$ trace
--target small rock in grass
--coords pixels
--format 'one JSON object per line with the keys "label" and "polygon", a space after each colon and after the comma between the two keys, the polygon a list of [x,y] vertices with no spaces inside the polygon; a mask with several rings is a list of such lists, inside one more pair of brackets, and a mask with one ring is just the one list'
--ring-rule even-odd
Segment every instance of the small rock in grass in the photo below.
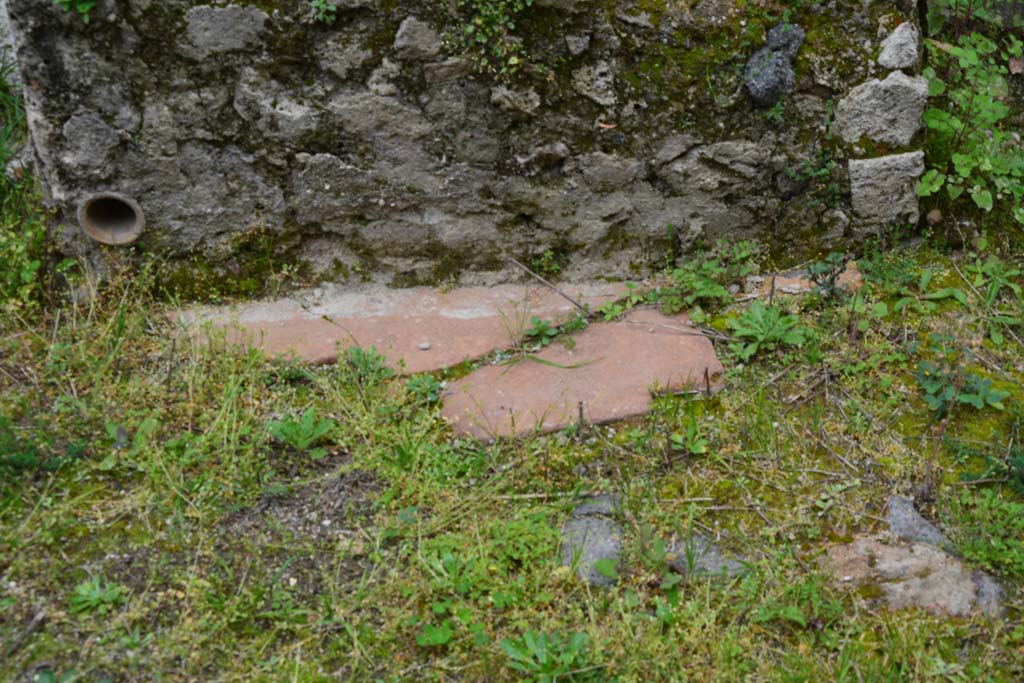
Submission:
{"label": "small rock in grass", "polygon": [[867,598],[870,603],[880,603],[891,609],[919,608],[935,614],[963,617],[976,613],[999,617],[1003,612],[1004,589],[990,576],[979,570],[972,570],[959,559],[941,549],[921,543],[890,545],[877,538],[861,537],[848,544],[829,546],[820,561],[823,568],[831,572],[837,581],[854,586],[865,586],[877,591],[877,597]]}
{"label": "small rock in grass", "polygon": [[886,519],[889,523],[891,532],[898,538],[905,541],[924,543],[949,550],[952,546],[946,536],[934,525],[921,516],[914,506],[911,500],[898,496],[894,496],[889,499],[887,506]]}
{"label": "small rock in grass", "polygon": [[694,533],[687,540],[673,544],[668,550],[669,555],[673,556],[669,563],[670,567],[678,573],[689,576],[716,576],[733,577],[745,572],[746,568],[743,562],[724,556],[719,546],[700,534]]}
{"label": "small rock in grass", "polygon": [[615,496],[602,495],[588,499],[577,507],[563,525],[561,552],[562,564],[566,566],[576,566],[579,578],[591,585],[601,587],[614,585],[618,579],[598,570],[598,563],[605,561],[613,566],[618,560],[621,550],[622,531],[618,524],[609,517],[619,505]]}

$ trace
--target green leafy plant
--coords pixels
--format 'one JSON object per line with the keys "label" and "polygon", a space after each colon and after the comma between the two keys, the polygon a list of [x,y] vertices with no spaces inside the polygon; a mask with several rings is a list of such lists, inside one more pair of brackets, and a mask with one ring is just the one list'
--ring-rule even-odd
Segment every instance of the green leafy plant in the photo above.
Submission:
{"label": "green leafy plant", "polygon": [[437,402],[443,389],[442,383],[432,376],[428,374],[420,374],[409,378],[406,382],[406,387],[419,403],[432,404]]}
{"label": "green leafy plant", "polygon": [[817,632],[822,633],[842,616],[844,609],[842,603],[830,595],[824,577],[820,576],[808,576],[802,581],[788,586],[782,595],[759,606],[750,617],[754,623],[766,623],[774,621],[778,623],[803,629],[812,629]]}
{"label": "green leafy plant", "polygon": [[[20,95],[13,85],[15,77],[16,63],[8,59],[0,52],[0,161],[5,165],[12,158],[17,147],[25,136],[25,115]],[[0,182],[9,182],[5,175]]]}
{"label": "green leafy plant", "polygon": [[924,400],[938,418],[947,416],[954,404],[964,404],[980,409],[987,407],[1004,410],[1003,401],[1009,396],[1009,392],[994,388],[990,379],[981,377],[958,368],[952,371],[948,371],[928,361],[920,361],[916,373],[916,378],[925,393]]}
{"label": "green leafy plant", "polygon": [[978,209],[987,212],[999,203],[1007,203],[1014,220],[1024,225],[1024,153],[1016,136],[1015,126],[1008,125],[1010,92],[1007,80],[1010,60],[1021,60],[1024,44],[1012,34],[1006,34],[1001,43],[979,33],[961,36],[956,45],[930,40],[928,44],[933,64],[922,73],[929,81],[929,94],[934,104],[925,111],[924,118],[928,131],[928,151],[931,168],[922,176],[918,186],[919,196],[932,196],[944,188],[952,201],[968,195]]}
{"label": "green leafy plant", "polygon": [[544,275],[553,276],[557,275],[561,270],[561,265],[552,249],[548,249],[539,257],[533,260],[532,265],[534,270]]}
{"label": "green leafy plant", "polygon": [[785,122],[785,103],[781,101],[764,111],[764,113],[766,120],[775,125],[783,125]]}
{"label": "green leafy plant", "polygon": [[976,490],[964,490],[956,502],[955,513],[956,521],[955,528],[959,529],[956,539],[958,548],[964,557],[977,563],[985,568],[1011,577],[1018,581],[1024,580],[1024,547],[1019,540],[1024,537],[1024,503],[1013,500],[992,487]]}
{"label": "green leafy plant", "polygon": [[682,450],[691,455],[701,455],[707,452],[709,442],[695,413],[691,410],[688,414],[685,424],[685,430],[682,434],[677,432],[670,435],[670,440],[675,448]]}
{"label": "green leafy plant", "polygon": [[447,644],[451,640],[455,632],[449,619],[444,621],[439,625],[429,624],[425,624],[422,631],[416,635],[417,644],[423,647],[439,647]]}
{"label": "green leafy plant", "polygon": [[365,388],[379,384],[396,376],[395,371],[388,366],[386,358],[377,352],[376,347],[372,346],[367,349],[359,347],[351,347],[344,353],[344,361],[354,374],[356,380],[361,387]]}
{"label": "green leafy plant", "polygon": [[[0,312],[13,310],[22,313],[38,310],[44,283],[47,234],[45,220],[40,210],[41,202],[33,182],[28,178],[11,178],[5,173],[0,174],[0,261],[4,264],[0,271]],[[25,136],[25,116],[20,95],[13,86],[14,63],[5,61],[0,64],[0,169],[4,168]]]}
{"label": "green leafy plant", "polygon": [[845,272],[851,257],[843,252],[831,252],[825,259],[811,264],[807,269],[809,278],[814,285],[812,292],[825,301],[841,301],[845,299],[846,293],[838,284],[839,277]]}
{"label": "green leafy plant", "polygon": [[842,192],[839,186],[833,179],[833,173],[838,164],[833,157],[831,151],[825,147],[818,147],[812,157],[806,158],[796,167],[785,167],[786,174],[803,188],[810,193],[816,203],[823,203],[828,206],[835,206],[838,202]]}
{"label": "green leafy plant", "polygon": [[41,442],[39,438],[31,439],[19,437],[11,423],[10,419],[0,414],[0,475],[7,476],[7,472],[30,472],[37,471],[52,472],[73,461],[86,455],[86,446],[78,441],[66,446],[63,453],[58,453],[51,443],[45,441]]}
{"label": "green leafy plant", "polygon": [[[280,421],[271,421],[267,426],[268,432],[275,438],[299,451],[304,452],[330,432],[336,428],[336,423],[330,419],[317,419],[315,408],[309,407],[298,420],[290,416]],[[322,458],[326,453],[325,448],[316,448],[308,452],[312,459]]]}
{"label": "green leafy plant", "polygon": [[54,0],[55,4],[64,11],[77,13],[82,19],[83,23],[88,24],[90,20],[90,12],[96,4],[96,0]]}
{"label": "green leafy plant", "polygon": [[100,576],[95,576],[75,586],[69,601],[69,605],[72,612],[80,614],[106,614],[127,601],[128,590],[119,584],[108,582]]}
{"label": "green leafy plant", "polygon": [[[970,276],[970,284],[982,299],[984,321],[991,341],[998,346],[1004,343],[1004,330],[1009,327],[1024,326],[1024,314],[1020,313],[1021,309],[1022,287],[1018,282],[1024,272],[1019,265],[1009,265],[995,254],[981,255],[988,245],[986,239],[981,239],[976,246],[977,250],[967,256],[973,260],[965,266],[966,273]],[[1001,310],[996,306],[1005,302],[1010,304],[1009,310]]]}
{"label": "green leafy plant", "polygon": [[520,36],[516,34],[519,21],[524,12],[534,4],[534,0],[457,0],[458,8],[469,15],[461,31],[454,39],[455,44],[466,53],[480,72],[493,74],[505,81],[510,78],[526,65],[528,57],[526,49]]}
{"label": "green leafy plant", "polygon": [[809,331],[807,327],[802,325],[797,317],[783,312],[776,306],[767,306],[760,301],[754,301],[749,309],[736,318],[728,320],[728,324],[734,335],[745,342],[731,344],[730,348],[745,362],[762,350],[772,351],[781,346],[800,346],[807,340]]}
{"label": "green leafy plant", "polygon": [[926,24],[930,34],[946,33],[956,38],[980,25],[986,25],[990,27],[1019,25],[1024,17],[1024,13],[1018,2],[1010,2],[1006,0],[930,0],[926,5]]}
{"label": "green leafy plant", "polygon": [[[32,683],[84,683],[81,675],[74,670],[68,670],[58,673],[48,666],[36,671],[31,679]],[[96,683],[111,683],[110,677],[104,677],[97,680]]]}
{"label": "green leafy plant", "polygon": [[[694,314],[693,306],[699,306],[702,312],[705,307],[729,303],[733,300],[731,294],[721,282],[727,271],[717,258],[691,260],[684,267],[675,269],[670,273],[671,283],[653,292],[652,301],[660,302],[662,311],[668,314],[673,314],[685,309]],[[697,312],[696,321],[700,322],[702,317],[701,312]]]}
{"label": "green leafy plant", "polygon": [[531,317],[531,327],[525,330],[524,334],[530,339],[538,343],[542,346],[548,346],[551,342],[559,333],[560,329],[549,320],[543,320],[537,317]]}
{"label": "green leafy plant", "polygon": [[627,294],[624,299],[604,303],[598,308],[598,312],[607,322],[621,317],[626,311],[631,309],[638,304],[644,302],[646,298],[644,294],[640,292],[636,283],[626,282]]}
{"label": "green leafy plant", "polygon": [[897,299],[891,308],[894,313],[901,313],[906,309],[913,310],[919,313],[928,314],[935,312],[939,306],[939,302],[953,300],[964,306],[968,304],[967,294],[961,289],[956,287],[945,287],[931,291],[930,287],[936,272],[930,268],[923,268],[916,280],[916,286],[911,283],[916,279],[912,276],[903,281],[896,287]]}
{"label": "green leafy plant", "polygon": [[547,633],[528,631],[516,639],[503,639],[499,646],[509,659],[509,666],[525,675],[525,680],[535,683],[578,683],[600,680],[603,668],[589,664],[589,636],[583,632],[577,632],[567,637],[557,632]]}
{"label": "green leafy plant", "polygon": [[326,25],[333,25],[337,17],[337,5],[330,0],[311,0],[310,5],[313,11],[315,20]]}
{"label": "green leafy plant", "polygon": [[558,531],[551,526],[546,515],[538,513],[494,524],[489,531],[491,553],[502,565],[510,570],[519,570],[542,562],[557,550],[559,535]]}
{"label": "green leafy plant", "polygon": [[867,332],[875,322],[880,321],[890,315],[890,310],[888,305],[885,301],[871,302],[864,299],[863,293],[859,291],[854,295],[849,308],[856,317],[857,330],[862,333]]}

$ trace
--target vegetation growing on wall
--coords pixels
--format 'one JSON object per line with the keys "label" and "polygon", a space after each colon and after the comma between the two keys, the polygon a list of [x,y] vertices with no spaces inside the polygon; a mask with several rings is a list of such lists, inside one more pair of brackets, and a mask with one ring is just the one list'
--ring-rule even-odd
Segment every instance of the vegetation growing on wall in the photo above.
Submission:
{"label": "vegetation growing on wall", "polygon": [[955,0],[936,0],[929,3],[928,22],[932,37],[926,42],[929,64],[923,73],[929,80],[930,105],[924,117],[928,132],[928,170],[921,180],[918,193],[925,198],[942,192],[954,205],[968,199],[982,212],[997,210],[1024,226],[1024,147],[1021,143],[1018,116],[1009,107],[1013,99],[1010,78],[1020,79],[1024,73],[1024,43],[1011,31],[1004,30],[1024,23],[1024,8],[1017,3]]}
{"label": "vegetation growing on wall", "polygon": [[534,4],[534,0],[457,0],[458,8],[467,19],[461,29],[456,28],[453,38],[454,44],[470,57],[478,71],[491,74],[501,79],[508,79],[525,66],[529,57],[522,37],[518,32],[518,25],[521,15]]}
{"label": "vegetation growing on wall", "polygon": [[96,4],[96,0],[54,0],[54,3],[60,7],[63,11],[76,14],[81,17],[82,21],[87,25],[90,21],[90,13]]}
{"label": "vegetation growing on wall", "polygon": [[14,64],[4,60],[0,65],[0,313],[36,309],[41,298],[46,255],[46,229],[38,195],[33,182],[21,168],[7,170],[25,136],[25,121],[20,95],[12,84]]}

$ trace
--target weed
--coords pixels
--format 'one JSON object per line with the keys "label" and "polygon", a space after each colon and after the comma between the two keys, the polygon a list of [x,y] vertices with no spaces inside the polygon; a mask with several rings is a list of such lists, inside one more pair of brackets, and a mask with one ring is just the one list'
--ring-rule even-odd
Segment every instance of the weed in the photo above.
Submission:
{"label": "weed", "polygon": [[1009,499],[991,487],[978,490],[964,490],[956,502],[955,511],[958,547],[964,556],[988,569],[1009,576],[1018,581],[1024,578],[1024,547],[1019,540],[1024,537],[1024,503]]}
{"label": "weed", "polygon": [[760,301],[754,301],[749,308],[737,318],[728,320],[728,324],[734,335],[745,342],[731,344],[730,347],[741,360],[747,361],[762,350],[772,351],[781,346],[802,346],[809,337],[809,329],[801,323],[796,316],[784,313],[776,306],[767,306]]}
{"label": "weed", "polygon": [[553,251],[548,249],[538,258],[533,260],[532,265],[533,269],[539,273],[549,276],[554,276],[559,274],[561,270],[561,265]]}
{"label": "weed", "polygon": [[598,312],[606,321],[610,321],[619,318],[628,310],[650,298],[650,295],[646,296],[640,292],[636,283],[626,283],[627,291],[628,292],[625,298],[621,300],[607,302],[598,308]]}
{"label": "weed", "polygon": [[694,321],[700,323],[706,319],[705,309],[713,309],[732,302],[733,298],[726,285],[755,272],[760,248],[751,241],[728,242],[723,240],[717,243],[712,253],[700,253],[687,260],[681,267],[673,269],[669,274],[669,284],[657,288],[648,294],[648,302],[660,304],[662,311],[667,314],[673,314],[685,309]]}
{"label": "weed", "polygon": [[812,158],[805,158],[798,167],[786,167],[785,173],[802,187],[807,187],[818,202],[833,208],[838,202],[841,195],[841,190],[838,184],[832,180],[837,163],[828,149],[823,147],[817,147]]}
{"label": "weed", "polygon": [[108,582],[100,576],[95,576],[76,586],[69,600],[70,611],[80,614],[95,614],[104,615],[111,611],[115,608],[126,603],[128,590],[119,584]]}
{"label": "weed", "polygon": [[851,257],[845,253],[837,252],[831,252],[824,260],[813,263],[808,267],[808,275],[814,286],[812,292],[825,301],[829,302],[836,301],[840,302],[844,300],[846,293],[838,284],[839,277],[845,272]]}
{"label": "weed", "polygon": [[955,38],[960,38],[967,32],[980,25],[988,29],[1019,26],[1024,18],[1024,7],[1016,0],[933,0],[927,4],[926,20],[927,28],[932,35],[943,31]]}
{"label": "weed", "polygon": [[[72,669],[59,673],[48,667],[44,667],[35,673],[31,679],[32,683],[87,683],[88,679],[84,679],[81,674]],[[110,678],[106,676],[96,679],[95,683],[112,683]]]}
{"label": "weed", "polygon": [[[703,318],[701,312],[705,308],[732,302],[732,296],[726,287],[721,283],[721,277],[728,272],[717,259],[695,261],[691,261],[687,266],[673,270],[671,274],[671,284],[657,291],[655,298],[661,305],[661,310],[667,314],[673,314],[685,309],[690,311],[692,317],[696,312],[695,322],[701,322]],[[693,310],[693,306],[699,306],[701,311]]]}
{"label": "weed", "polygon": [[554,683],[559,680],[568,683],[581,683],[585,681],[603,680],[602,669],[589,664],[589,636],[583,632],[577,632],[567,637],[557,632],[545,633],[527,631],[518,639],[503,639],[500,643],[501,650],[508,656],[510,667],[525,674],[526,680],[535,683]]}
{"label": "weed", "polygon": [[454,41],[469,56],[479,72],[492,74],[503,80],[508,80],[525,65],[528,55],[521,39],[516,33],[518,21],[523,13],[534,4],[534,0],[457,0],[458,7],[468,13],[468,19]]}
{"label": "weed", "polygon": [[[5,265],[0,270],[0,312],[33,313],[38,309],[44,284],[47,232],[39,197],[34,184],[29,178],[9,178],[5,172],[0,172],[0,260]],[[0,65],[0,169],[4,169],[25,135],[25,117],[20,95],[12,85],[14,64],[4,60]]]}
{"label": "weed", "polygon": [[775,125],[783,125],[785,122],[785,103],[781,101],[764,111],[765,118],[768,122]]}
{"label": "weed", "polygon": [[561,333],[570,334],[583,330],[588,326],[589,322],[587,317],[581,313],[578,313],[560,326]]}
{"label": "weed", "polygon": [[89,24],[90,20],[90,13],[96,4],[96,0],[53,0],[63,11],[77,13],[82,19],[83,23]]}
{"label": "weed", "polygon": [[558,532],[549,524],[547,515],[542,513],[534,513],[521,518],[500,522],[491,527],[489,535],[492,543],[491,551],[502,564],[513,570],[526,568],[535,563],[543,562],[556,549],[559,536]]}
{"label": "weed", "polygon": [[691,455],[697,455],[706,454],[708,447],[708,440],[695,413],[691,410],[686,421],[684,433],[672,433],[670,439],[673,445],[677,448]]}
{"label": "weed", "polygon": [[927,361],[920,361],[916,373],[917,380],[925,393],[924,400],[937,418],[946,417],[955,403],[973,406],[979,410],[987,407],[1004,410],[1003,400],[1009,396],[1009,392],[993,388],[991,380],[957,368],[949,371]]}
{"label": "weed", "polygon": [[1012,59],[1020,60],[1024,51],[1024,44],[1012,34],[1005,34],[1002,45],[978,32],[960,37],[956,46],[929,40],[929,50],[935,67],[930,66],[923,73],[929,80],[929,94],[933,102],[942,103],[930,107],[923,116],[928,130],[928,150],[931,168],[922,176],[918,189],[919,196],[930,196],[945,188],[950,199],[955,200],[966,194],[978,209],[988,212],[998,203],[1007,202],[1014,220],[1024,225],[1024,154],[1019,145],[1014,127],[1005,123],[1010,113],[1007,62]]}
{"label": "weed", "polygon": [[1024,317],[1014,311],[1013,305],[1009,311],[999,310],[996,306],[1004,301],[1011,303],[1018,302],[1022,296],[1022,288],[1018,281],[1024,273],[1020,267],[1008,264],[996,254],[989,254],[983,258],[982,253],[988,245],[986,239],[981,239],[976,246],[977,251],[967,254],[971,260],[965,268],[971,286],[981,299],[983,307],[982,313],[991,341],[997,345],[1002,345],[1005,340],[1004,331],[1009,327],[1024,326]]}
{"label": "weed", "polygon": [[[313,445],[337,427],[336,423],[330,419],[317,419],[315,408],[309,407],[298,420],[290,416],[278,421],[268,422],[267,429],[271,436],[301,452],[305,452]],[[321,447],[308,451],[312,459],[319,459],[326,455],[326,450]]]}
{"label": "weed", "polygon": [[[25,115],[20,95],[13,85],[16,66],[15,62],[8,60],[5,53],[0,52],[0,163],[6,166],[7,162],[12,159],[17,148],[25,135]],[[5,173],[0,183],[10,183]]]}
{"label": "weed", "polygon": [[350,347],[344,354],[344,362],[352,372],[357,383],[364,389],[371,388],[395,377],[395,371],[388,366],[386,358],[377,352],[376,348],[372,346],[366,350],[360,347]]}
{"label": "weed", "polygon": [[328,25],[333,25],[337,17],[337,5],[331,0],[311,0],[310,5],[312,9],[314,18],[318,22]]}
{"label": "weed", "polygon": [[559,333],[560,329],[549,320],[543,320],[537,317],[531,317],[531,327],[525,331],[525,336],[541,346],[548,346]]}
{"label": "weed", "polygon": [[419,403],[432,404],[439,401],[443,386],[436,378],[428,374],[420,374],[409,378],[406,382],[406,387]]}
{"label": "weed", "polygon": [[802,629],[811,629],[822,637],[828,634],[827,629],[841,617],[844,608],[841,603],[829,594],[824,578],[820,576],[808,576],[802,581],[787,587],[783,594],[776,599],[760,606],[751,617],[756,624],[775,620]]}
{"label": "weed", "polygon": [[0,473],[36,472],[34,471],[54,472],[65,465],[83,457],[86,452],[86,446],[80,442],[69,444],[62,453],[56,452],[52,445],[38,440],[26,440],[17,434],[9,419],[0,414]]}

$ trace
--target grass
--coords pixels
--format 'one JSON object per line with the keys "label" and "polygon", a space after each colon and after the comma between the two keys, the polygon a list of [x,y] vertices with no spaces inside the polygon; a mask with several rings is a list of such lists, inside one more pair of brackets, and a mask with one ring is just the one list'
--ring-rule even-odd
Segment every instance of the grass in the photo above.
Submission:
{"label": "grass", "polygon": [[[991,342],[982,305],[943,252],[883,252],[860,262],[868,278],[862,297],[877,303],[910,294],[923,266],[936,271],[936,288],[963,287],[969,303],[948,300],[880,317],[862,332],[856,306],[808,299],[775,302],[810,330],[804,347],[780,347],[744,364],[731,359],[727,388],[713,399],[665,397],[646,418],[577,435],[556,435],[485,446],[455,439],[418,387],[381,370],[367,353],[330,367],[312,368],[230,345],[221,338],[204,347],[178,334],[141,282],[155,273],[124,273],[95,294],[29,316],[17,310],[6,314],[0,338],[0,616],[0,640],[15,649],[0,664],[0,677],[16,681],[32,672],[77,673],[81,680],[327,681],[332,680],[511,680],[562,670],[559,680],[875,681],[1018,680],[1024,671],[1020,547],[1004,529],[1018,529],[1022,499],[999,468],[1020,427],[1021,329],[1008,325],[1002,346]],[[815,567],[824,544],[882,528],[878,515],[888,493],[923,490],[970,562],[999,575],[1009,592],[1007,617],[951,620],[913,611],[893,613],[867,607],[862,595],[833,586]],[[590,589],[559,565],[558,528],[580,492],[616,491],[623,499],[626,548],[613,589]],[[651,556],[657,540],[684,536],[696,529],[751,560],[751,571],[737,579],[671,582]],[[914,377],[919,359],[938,355],[1010,392],[1004,409],[959,407],[942,421],[929,410]],[[316,415],[321,458],[274,438],[274,424],[302,414]],[[698,430],[702,452],[681,454],[670,437]],[[1007,287],[994,306],[1019,311],[1022,303]],[[931,332],[952,339],[939,351],[922,342]],[[965,485],[960,476],[984,476],[983,483]],[[26,633],[38,613],[46,620]]]}

